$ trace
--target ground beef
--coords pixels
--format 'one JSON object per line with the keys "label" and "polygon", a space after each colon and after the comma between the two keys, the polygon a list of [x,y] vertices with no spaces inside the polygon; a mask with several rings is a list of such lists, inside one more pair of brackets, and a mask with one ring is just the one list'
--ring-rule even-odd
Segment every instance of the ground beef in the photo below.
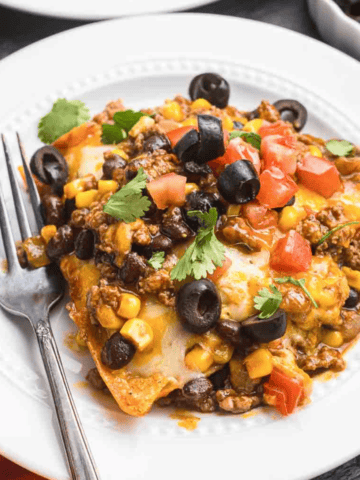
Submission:
{"label": "ground beef", "polygon": [[83,208],[81,209],[77,209],[72,212],[70,222],[69,221],[70,226],[74,227],[75,228],[85,228],[86,222],[86,218],[90,211],[88,208]]}
{"label": "ground beef", "polygon": [[261,244],[257,238],[254,238],[252,231],[243,218],[239,217],[233,218],[228,218],[224,226],[220,231],[227,241],[233,244],[242,245],[250,251],[261,251]]}
{"label": "ground beef", "polygon": [[342,325],[338,329],[342,334],[345,342],[348,342],[354,339],[360,332],[360,316],[358,312],[354,310],[350,310],[342,309],[341,314],[342,321]]}
{"label": "ground beef", "polygon": [[360,231],[357,231],[357,232],[354,237],[351,241],[349,247],[350,248],[345,249],[344,256],[344,263],[351,268],[355,270],[360,270]]}
{"label": "ground beef", "polygon": [[278,110],[271,104],[267,101],[263,100],[257,110],[258,110],[258,114],[260,118],[270,122],[275,122],[281,119],[281,116]]}
{"label": "ground beef", "polygon": [[159,399],[157,403],[161,406],[167,407],[168,406],[172,406],[176,408],[196,410],[205,413],[209,413],[214,412],[217,408],[217,402],[215,398],[215,392],[213,391],[205,397],[191,399],[185,396],[182,390],[177,389],[172,392],[165,398]]}
{"label": "ground beef", "polygon": [[239,414],[245,413],[251,409],[256,407],[260,405],[261,401],[261,396],[238,395],[235,391],[236,390],[228,389],[226,390],[219,390],[216,394],[216,399],[219,405],[220,409],[230,413]]}
{"label": "ground beef", "polygon": [[297,359],[298,366],[305,371],[314,373],[322,369],[328,369],[337,372],[344,370],[346,366],[345,360],[341,357],[341,352],[335,349],[326,346],[322,346],[316,353],[308,356],[299,356]]}
{"label": "ground beef", "polygon": [[312,136],[313,135],[299,133],[297,136],[298,141],[299,141],[307,146],[314,145],[318,147],[321,151],[323,154],[325,151],[325,143],[326,143],[323,139]]}
{"label": "ground beef", "polygon": [[114,114],[118,111],[122,111],[126,109],[125,108],[121,99],[117,99],[119,100],[108,102],[103,112],[94,116],[93,121],[101,125],[104,123],[110,123],[113,119]]}
{"label": "ground beef", "polygon": [[145,278],[141,279],[138,285],[140,294],[148,293],[157,295],[160,301],[166,305],[173,306],[175,302],[175,293],[174,284],[170,277],[170,272],[164,269],[159,270],[155,271]]}
{"label": "ground beef", "polygon": [[167,153],[161,150],[157,150],[151,154],[144,154],[128,163],[128,165],[126,168],[126,174],[128,179],[131,174],[136,174],[140,167],[142,167],[147,175],[150,181],[162,175],[173,172],[177,173],[182,171],[181,170],[180,162],[174,154]]}
{"label": "ground beef", "polygon": [[242,358],[237,357],[233,357],[230,362],[230,381],[233,388],[236,394],[247,395],[255,394],[261,382],[261,378],[257,379],[252,379],[249,377],[247,369]]}

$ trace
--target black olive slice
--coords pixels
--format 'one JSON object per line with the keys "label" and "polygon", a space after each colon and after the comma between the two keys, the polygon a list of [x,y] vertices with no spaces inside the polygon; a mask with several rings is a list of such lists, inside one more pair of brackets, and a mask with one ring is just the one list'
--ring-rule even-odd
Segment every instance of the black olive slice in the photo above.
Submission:
{"label": "black olive slice", "polygon": [[199,143],[199,136],[198,132],[194,129],[192,129],[183,136],[173,148],[173,151],[182,162],[189,162],[195,160]]}
{"label": "black olive slice", "polygon": [[224,139],[222,127],[222,123],[220,119],[211,115],[198,115],[198,124],[200,143],[195,161],[199,164],[203,164],[222,156],[225,152]]}
{"label": "black olive slice", "polygon": [[219,321],[221,310],[221,298],[213,282],[208,279],[202,279],[187,283],[181,287],[177,294],[176,301],[176,310],[180,320],[185,330],[199,334],[204,333],[212,328]]}
{"label": "black olive slice", "polygon": [[293,125],[296,131],[301,131],[305,125],[307,120],[307,111],[305,107],[299,102],[295,100],[287,99],[279,100],[273,104],[275,108],[279,111],[283,120],[290,121]]}
{"label": "black olive slice", "polygon": [[210,102],[213,105],[219,108],[225,108],[228,104],[230,93],[230,88],[228,82],[221,76],[215,73],[204,73],[194,77],[189,86],[189,94],[191,99],[195,100],[199,98],[203,98]]}
{"label": "black olive slice", "polygon": [[260,188],[260,183],[258,175],[253,165],[250,161],[243,159],[245,160],[238,160],[227,167],[225,169],[220,175],[218,181],[218,188],[220,193],[227,202],[234,204],[245,204],[255,199],[259,192]]}
{"label": "black olive slice", "polygon": [[359,292],[353,288],[351,286],[350,290],[349,295],[343,307],[343,308],[351,310],[356,308],[358,303],[359,303]]}
{"label": "black olive slice", "polygon": [[294,196],[292,197],[291,197],[289,201],[282,207],[275,208],[272,210],[278,211],[276,212],[280,212],[287,206],[291,206],[295,204],[295,196]]}
{"label": "black olive slice", "polygon": [[55,190],[62,194],[62,187],[67,181],[69,172],[68,165],[65,159],[58,150],[54,147],[47,145],[37,150],[33,155],[30,161],[30,167],[33,174],[43,183],[53,186]]}
{"label": "black olive slice", "polygon": [[135,346],[118,332],[116,332],[106,341],[102,349],[101,354],[101,359],[102,363],[110,368],[110,369],[115,370],[122,368],[128,364],[132,359],[136,352]]}
{"label": "black olive slice", "polygon": [[268,343],[281,337],[285,334],[287,323],[285,310],[279,309],[275,314],[268,318],[262,319],[255,315],[241,322],[241,329],[243,334],[249,336],[253,340],[260,343]]}

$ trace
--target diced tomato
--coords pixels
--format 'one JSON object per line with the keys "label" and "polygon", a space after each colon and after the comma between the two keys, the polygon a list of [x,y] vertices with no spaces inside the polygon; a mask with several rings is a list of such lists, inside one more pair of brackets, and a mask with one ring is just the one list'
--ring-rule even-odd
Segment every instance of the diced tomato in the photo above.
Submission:
{"label": "diced tomato", "polygon": [[227,270],[231,267],[232,263],[231,259],[230,259],[227,257],[225,257],[225,259],[222,265],[216,268],[216,269],[213,274],[208,274],[207,278],[211,280],[215,283],[221,276],[225,274]]}
{"label": "diced tomato", "polygon": [[311,155],[306,155],[298,166],[297,169],[297,174],[300,182],[309,189],[327,198],[331,197],[341,186],[341,182],[339,173],[335,165],[331,162],[323,158],[316,157]]}
{"label": "diced tomato", "polygon": [[244,205],[242,209],[243,214],[250,224],[254,229],[262,229],[277,225],[278,219],[278,214],[264,206],[255,200]]}
{"label": "diced tomato", "polygon": [[286,204],[292,197],[298,189],[297,184],[293,181],[289,175],[287,175],[277,167],[271,167],[268,169],[263,171],[260,176],[260,190],[257,199],[263,206],[270,208],[279,208],[285,206]]}
{"label": "diced tomato", "polygon": [[161,176],[147,184],[147,189],[156,205],[159,209],[164,209],[170,206],[182,206],[185,202],[185,193],[186,177],[178,175],[174,173],[170,173]]}
{"label": "diced tomato", "polygon": [[197,127],[193,126],[184,126],[170,131],[166,134],[171,144],[172,148],[178,143],[183,136],[191,130],[196,129],[197,131]]}
{"label": "diced tomato", "polygon": [[264,168],[267,169],[272,166],[280,168],[283,172],[291,175],[295,173],[296,169],[296,164],[299,151],[298,143],[295,135],[284,136],[278,135],[270,135],[262,139],[260,151],[264,164]]}
{"label": "diced tomato", "polygon": [[294,133],[292,127],[287,123],[281,120],[274,123],[272,123],[265,121],[264,122],[260,128],[258,132],[258,133],[262,138],[271,135],[277,135],[286,136],[291,135]]}
{"label": "diced tomato", "polygon": [[223,156],[209,162],[208,163],[213,172],[217,177],[223,171],[226,165],[233,163],[238,160],[242,159],[246,159],[252,162],[257,172],[260,173],[260,169],[261,165],[260,160],[259,151],[241,138],[237,137],[230,141],[225,153]]}
{"label": "diced tomato", "polygon": [[285,236],[278,241],[271,256],[270,263],[270,267],[277,271],[287,273],[294,273],[305,272],[310,268],[312,257],[310,243],[294,230],[290,230]]}
{"label": "diced tomato", "polygon": [[288,415],[294,412],[295,409],[305,397],[304,385],[302,380],[288,376],[278,368],[274,367],[269,379],[264,385],[264,390],[266,394],[274,396],[276,400],[276,407],[282,415]]}

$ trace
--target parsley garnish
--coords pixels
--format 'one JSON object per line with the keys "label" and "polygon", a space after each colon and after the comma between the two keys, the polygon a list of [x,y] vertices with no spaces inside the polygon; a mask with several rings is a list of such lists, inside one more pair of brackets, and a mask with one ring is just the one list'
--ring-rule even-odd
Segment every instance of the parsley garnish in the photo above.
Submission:
{"label": "parsley garnish", "polygon": [[286,283],[290,283],[296,286],[299,286],[310,299],[315,308],[319,308],[316,302],[309,291],[305,286],[305,279],[301,279],[297,280],[290,276],[285,277],[273,279],[275,280],[275,282],[282,284]]}
{"label": "parsley garnish", "polygon": [[51,111],[40,119],[38,126],[38,137],[43,143],[50,144],[63,135],[69,132],[73,128],[78,126],[84,123],[90,119],[90,114],[88,109],[83,102],[76,100],[69,101],[64,98],[57,100],[53,105]]}
{"label": "parsley garnish", "polygon": [[326,147],[328,151],[337,156],[345,156],[345,157],[351,154],[354,148],[354,145],[349,142],[345,140],[331,140],[326,143]]}
{"label": "parsley garnish", "polygon": [[259,150],[261,145],[261,138],[258,134],[251,132],[238,131],[234,131],[230,133],[230,140],[231,140],[238,137],[242,137],[248,143],[249,143],[255,148]]}
{"label": "parsley garnish", "polygon": [[105,144],[115,144],[119,143],[127,138],[128,133],[141,117],[149,115],[140,112],[136,112],[132,110],[127,110],[125,111],[120,111],[115,113],[113,118],[114,122],[114,125],[106,124],[102,124],[102,142]]}
{"label": "parsley garnish", "polygon": [[258,293],[259,295],[254,297],[255,308],[261,311],[258,317],[263,319],[271,317],[278,309],[282,301],[282,295],[280,291],[274,285],[270,285],[270,290],[266,288],[261,289]]}
{"label": "parsley garnish", "polygon": [[146,211],[150,208],[151,203],[148,197],[142,195],[142,191],[146,186],[146,181],[147,177],[142,167],[138,171],[136,177],[129,182],[118,191],[110,197],[108,202],[103,207],[104,212],[126,223],[130,223],[143,216]]}
{"label": "parsley garnish", "polygon": [[358,224],[360,224],[360,222],[358,221],[351,221],[353,222],[348,222],[344,224],[338,226],[332,229],[326,234],[317,242],[316,246],[318,246],[325,242],[331,235],[347,226]]}
{"label": "parsley garnish", "polygon": [[178,262],[171,272],[171,279],[182,281],[188,276],[192,276],[197,280],[201,279],[214,272],[217,267],[223,264],[225,257],[225,247],[217,238],[215,234],[215,228],[218,216],[216,208],[212,207],[209,212],[193,211],[189,211],[188,216],[197,216],[202,224],[195,239]]}
{"label": "parsley garnish", "polygon": [[149,259],[147,263],[156,270],[160,269],[162,266],[165,260],[165,252],[161,251],[153,254],[151,258]]}

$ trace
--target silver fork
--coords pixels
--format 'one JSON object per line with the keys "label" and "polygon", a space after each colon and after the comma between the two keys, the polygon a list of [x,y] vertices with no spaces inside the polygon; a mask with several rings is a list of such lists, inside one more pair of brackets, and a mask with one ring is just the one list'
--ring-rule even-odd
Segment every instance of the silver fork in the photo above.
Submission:
{"label": "silver fork", "polygon": [[[53,264],[34,270],[26,270],[21,268],[18,259],[8,214],[6,210],[3,193],[0,186],[0,228],[3,240],[8,266],[6,274],[0,276],[0,304],[4,309],[12,314],[29,320],[36,334],[41,354],[53,396],[56,411],[71,473],[74,480],[99,480],[94,461],[83,431],[69,387],[66,380],[65,374],[49,321],[49,310],[63,297],[64,287],[64,281],[58,267]],[[15,170],[11,160],[5,139],[2,134],[2,140],[16,212],[22,240],[29,238],[32,234],[22,198],[15,176]],[[17,135],[18,142],[32,205],[38,229],[42,228],[43,224],[40,212],[40,199],[26,160],[25,153],[18,134]]]}

